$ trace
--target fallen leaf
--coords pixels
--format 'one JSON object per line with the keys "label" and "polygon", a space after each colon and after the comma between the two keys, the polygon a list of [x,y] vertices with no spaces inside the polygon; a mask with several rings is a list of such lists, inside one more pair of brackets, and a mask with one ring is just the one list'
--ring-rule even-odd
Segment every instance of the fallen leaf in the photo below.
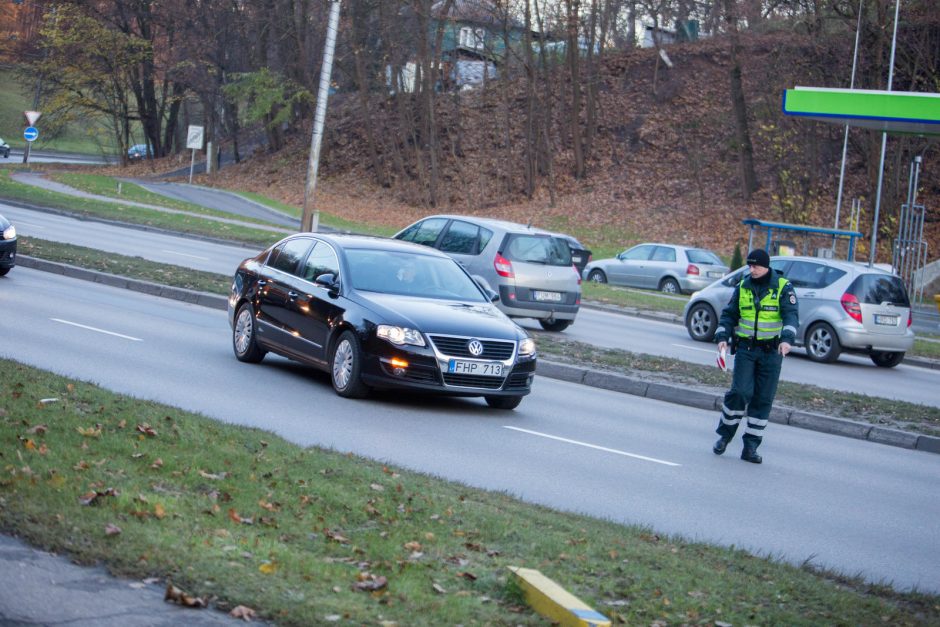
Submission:
{"label": "fallen leaf", "polygon": [[387,586],[387,578],[383,576],[378,576],[368,573],[360,573],[358,577],[359,581],[352,586],[353,591],[375,591],[383,589]]}
{"label": "fallen leaf", "polygon": [[97,438],[101,436],[101,425],[96,425],[96,426],[84,428],[82,427],[76,427],[78,433],[84,437],[93,437]]}
{"label": "fallen leaf", "polygon": [[228,477],[230,473],[226,472],[216,474],[207,472],[200,469],[199,475],[207,479],[216,480],[220,480],[224,479]]}
{"label": "fallen leaf", "polygon": [[446,594],[446,590],[441,586],[437,583],[432,583],[432,587],[435,592],[439,594]]}
{"label": "fallen leaf", "polygon": [[377,491],[383,491],[385,490],[384,486],[383,486],[379,484],[374,483],[370,484],[370,489]]}
{"label": "fallen leaf", "polygon": [[141,424],[137,424],[136,429],[138,432],[142,433],[147,436],[152,437],[156,437],[158,432],[147,423],[143,423]]}
{"label": "fallen leaf", "polygon": [[24,442],[24,447],[28,450],[35,450],[36,448],[35,442],[31,439],[26,439]]}
{"label": "fallen leaf", "polygon": [[259,567],[259,571],[264,574],[272,574],[276,572],[278,567],[276,562],[272,561],[267,561],[262,563]]}
{"label": "fallen leaf", "polygon": [[186,593],[182,590],[168,582],[165,594],[165,601],[176,603],[185,607],[196,608],[204,608],[208,606],[208,601],[204,598],[192,596]]}
{"label": "fallen leaf", "polygon": [[234,618],[238,619],[242,619],[247,622],[249,622],[257,616],[255,610],[243,605],[238,605],[230,611],[229,615]]}
{"label": "fallen leaf", "polygon": [[122,419],[117,425],[119,429],[124,429],[126,426],[126,420]]}
{"label": "fallen leaf", "polygon": [[153,469],[158,469],[162,467],[163,463],[162,458],[158,458],[149,466]]}
{"label": "fallen leaf", "polygon": [[165,508],[159,503],[154,504],[154,516],[158,519],[163,519],[166,515]]}
{"label": "fallen leaf", "polygon": [[107,488],[106,490],[100,491],[94,491],[84,494],[79,497],[79,501],[81,505],[93,505],[97,504],[99,498],[110,496],[118,496],[119,492],[113,488]]}
{"label": "fallen leaf", "polygon": [[51,403],[57,402],[60,400],[57,398],[44,398],[46,399],[41,399],[39,400],[39,404],[40,406],[45,405]]}
{"label": "fallen leaf", "polygon": [[325,530],[324,533],[326,537],[336,542],[343,544],[349,544],[349,539],[337,532],[334,532],[330,530]]}
{"label": "fallen leaf", "polygon": [[471,581],[475,581],[477,580],[477,576],[469,572],[461,572],[456,576],[465,578]]}
{"label": "fallen leaf", "polygon": [[28,430],[27,429],[27,433],[39,435],[44,435],[48,430],[48,425],[41,424],[33,427]]}
{"label": "fallen leaf", "polygon": [[420,543],[416,541],[411,541],[404,544],[404,548],[411,551],[421,551],[422,547]]}
{"label": "fallen leaf", "polygon": [[105,526],[105,535],[110,536],[118,535],[122,533],[122,529],[116,525],[110,523]]}
{"label": "fallen leaf", "polygon": [[279,511],[280,507],[280,503],[273,503],[264,501],[264,499],[260,499],[258,503],[259,506],[269,511],[274,512]]}

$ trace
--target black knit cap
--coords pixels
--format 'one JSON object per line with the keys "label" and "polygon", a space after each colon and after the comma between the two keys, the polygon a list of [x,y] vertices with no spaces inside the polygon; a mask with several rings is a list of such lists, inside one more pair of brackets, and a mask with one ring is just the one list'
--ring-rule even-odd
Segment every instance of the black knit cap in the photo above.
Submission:
{"label": "black knit cap", "polygon": [[770,268],[770,259],[768,253],[762,249],[754,249],[748,255],[746,261],[747,265],[754,265],[766,268]]}

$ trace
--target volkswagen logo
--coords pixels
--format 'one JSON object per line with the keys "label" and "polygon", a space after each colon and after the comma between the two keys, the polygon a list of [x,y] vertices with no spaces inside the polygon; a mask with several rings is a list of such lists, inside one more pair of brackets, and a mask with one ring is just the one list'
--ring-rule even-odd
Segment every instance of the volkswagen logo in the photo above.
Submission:
{"label": "volkswagen logo", "polygon": [[472,356],[479,356],[483,353],[484,349],[483,344],[478,340],[471,340],[468,344],[468,349]]}

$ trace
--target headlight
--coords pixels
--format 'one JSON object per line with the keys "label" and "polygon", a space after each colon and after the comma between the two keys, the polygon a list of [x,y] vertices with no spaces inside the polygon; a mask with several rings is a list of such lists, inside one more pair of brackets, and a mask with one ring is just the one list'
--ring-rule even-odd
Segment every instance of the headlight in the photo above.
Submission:
{"label": "headlight", "polygon": [[519,356],[529,356],[535,354],[536,350],[535,340],[531,338],[525,338],[519,342]]}
{"label": "headlight", "polygon": [[418,331],[410,328],[388,325],[378,325],[376,334],[379,338],[384,339],[395,345],[403,345],[408,344],[418,346],[425,346],[425,342],[422,334]]}
{"label": "headlight", "polygon": [[16,236],[16,231],[15,226],[11,225],[5,229],[4,228],[3,235],[3,239],[8,240],[13,240]]}

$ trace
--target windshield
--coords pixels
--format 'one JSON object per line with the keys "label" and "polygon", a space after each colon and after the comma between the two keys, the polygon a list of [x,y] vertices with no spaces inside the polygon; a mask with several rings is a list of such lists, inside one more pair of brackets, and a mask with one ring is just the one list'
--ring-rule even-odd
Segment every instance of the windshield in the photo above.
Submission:
{"label": "windshield", "polygon": [[367,249],[348,249],[346,255],[349,266],[349,278],[354,290],[473,302],[488,302],[478,286],[453,259],[419,254]]}

